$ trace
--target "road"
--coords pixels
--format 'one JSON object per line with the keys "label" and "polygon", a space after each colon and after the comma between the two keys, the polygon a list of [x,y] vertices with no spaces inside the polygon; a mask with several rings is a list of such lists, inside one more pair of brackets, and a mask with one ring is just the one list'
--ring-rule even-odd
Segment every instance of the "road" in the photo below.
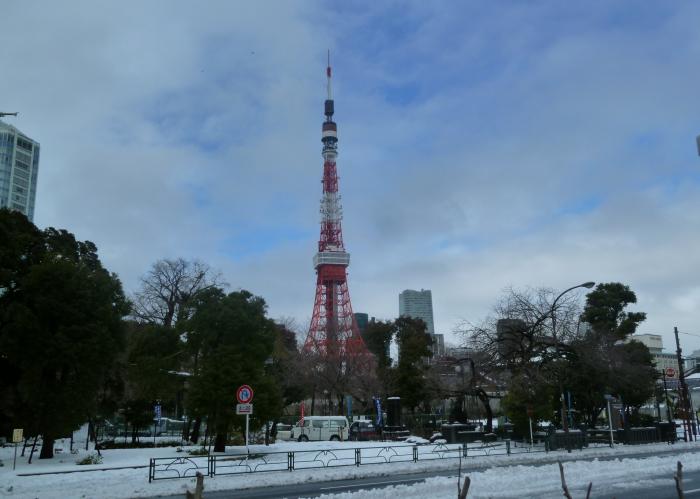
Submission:
{"label": "road", "polygon": [[[397,485],[409,485],[419,483],[429,478],[443,476],[456,478],[456,466],[454,470],[421,472],[383,477],[356,478],[352,479],[262,487],[240,490],[205,491],[205,499],[276,499],[285,498],[292,499],[317,497],[323,494],[329,494],[381,488]],[[591,496],[620,499],[677,499],[673,478],[667,469],[648,475],[644,484],[635,486],[635,482],[625,482],[623,475],[616,487],[596,485],[595,480]],[[618,459],[636,459],[653,456],[672,455],[678,453],[700,453],[700,449],[693,451],[687,450],[677,451],[672,448],[663,452],[641,452],[624,456],[591,457],[587,458],[583,456],[576,461],[614,461]],[[687,498],[700,498],[700,471],[684,472],[684,492]],[[557,487],[540,499],[560,499],[562,495],[561,487]],[[483,471],[484,467],[470,467],[463,464],[462,474]],[[585,497],[585,489],[571,488],[572,497]],[[491,497],[522,497],[518,495],[513,495],[513,491],[504,491],[503,496],[495,495]],[[556,463],[556,458],[550,462],[533,464],[535,468],[542,465]],[[166,499],[182,499],[183,495],[173,495]],[[513,464],[504,462],[503,467]],[[620,462],[612,466],[623,466]]]}

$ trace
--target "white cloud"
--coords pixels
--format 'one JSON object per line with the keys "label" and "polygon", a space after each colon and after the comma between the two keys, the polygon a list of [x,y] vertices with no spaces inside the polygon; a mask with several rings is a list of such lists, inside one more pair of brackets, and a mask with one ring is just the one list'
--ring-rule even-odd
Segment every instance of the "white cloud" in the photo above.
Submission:
{"label": "white cloud", "polygon": [[[419,2],[328,6],[314,2],[233,3],[149,2],[84,2],[61,4],[22,2],[4,6],[4,45],[1,53],[3,110],[20,110],[17,126],[42,144],[36,223],[66,228],[97,243],[106,265],[121,275],[128,290],[155,259],[177,256],[196,257],[223,269],[233,288],[244,287],[267,298],[272,315],[309,318],[316,279],[310,261],[316,247],[321,170],[320,137],[326,47],[333,49],[345,240],[352,257],[349,284],[355,310],[386,319],[397,314],[397,293],[406,288],[432,288],[437,330],[447,332],[462,318],[477,321],[487,314],[504,286],[547,286],[561,289],[586,280],[626,282],[639,294],[638,309],[649,313],[643,332],[663,332],[668,346],[673,325],[691,332],[700,321],[697,289],[700,169],[692,140],[700,128],[697,110],[700,40],[695,21],[700,11],[695,3],[651,3],[640,9],[513,4],[496,7]],[[700,345],[688,336],[689,350]]]}

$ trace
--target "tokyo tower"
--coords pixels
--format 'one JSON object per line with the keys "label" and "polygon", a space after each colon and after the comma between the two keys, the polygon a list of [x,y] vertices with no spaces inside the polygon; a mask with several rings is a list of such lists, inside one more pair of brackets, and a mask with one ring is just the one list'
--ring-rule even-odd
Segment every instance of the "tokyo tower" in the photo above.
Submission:
{"label": "tokyo tower", "polygon": [[337,124],[333,121],[334,107],[331,83],[331,69],[329,60],[326,72],[327,78],[327,98],[325,102],[325,120],[322,125],[323,189],[320,211],[321,215],[320,234],[318,250],[312,261],[317,275],[317,281],[312,319],[304,347],[305,351],[319,354],[323,356],[354,357],[368,353],[360,334],[352,309],[348,287],[346,269],[349,265],[350,255],[344,248],[341,225],[342,211],[340,200],[336,162],[337,154]]}

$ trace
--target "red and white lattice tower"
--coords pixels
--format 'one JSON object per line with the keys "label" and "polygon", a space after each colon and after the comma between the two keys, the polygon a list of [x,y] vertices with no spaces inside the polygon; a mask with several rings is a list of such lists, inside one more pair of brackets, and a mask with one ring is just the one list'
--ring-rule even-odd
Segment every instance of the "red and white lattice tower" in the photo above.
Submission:
{"label": "red and white lattice tower", "polygon": [[344,247],[341,228],[342,212],[340,200],[336,162],[337,154],[337,125],[332,119],[334,112],[331,83],[330,61],[327,68],[327,87],[328,95],[325,104],[325,120],[322,126],[322,155],[324,159],[323,176],[323,196],[321,200],[321,225],[318,249],[313,261],[317,276],[317,282],[312,319],[304,347],[306,351],[328,356],[337,356],[341,357],[363,355],[368,353],[360,334],[352,309],[348,288],[346,268],[349,264],[350,256]]}

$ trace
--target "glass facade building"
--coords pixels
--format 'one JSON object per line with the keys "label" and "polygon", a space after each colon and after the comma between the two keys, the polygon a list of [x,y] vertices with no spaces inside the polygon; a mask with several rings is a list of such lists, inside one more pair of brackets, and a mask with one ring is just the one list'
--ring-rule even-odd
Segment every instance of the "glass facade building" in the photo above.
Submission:
{"label": "glass facade building", "polygon": [[0,121],[0,208],[4,207],[22,212],[33,222],[39,163],[40,144],[28,137],[12,126]]}
{"label": "glass facade building", "polygon": [[432,295],[430,290],[425,290],[421,289],[420,291],[412,290],[405,290],[399,294],[399,316],[405,316],[422,319],[425,323],[427,327],[427,334],[435,335],[433,318]]}

